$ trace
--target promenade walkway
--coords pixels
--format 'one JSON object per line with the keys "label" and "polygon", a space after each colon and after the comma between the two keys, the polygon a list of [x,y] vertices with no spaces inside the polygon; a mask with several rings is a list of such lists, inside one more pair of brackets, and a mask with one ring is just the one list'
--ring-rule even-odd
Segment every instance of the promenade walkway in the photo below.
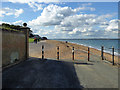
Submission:
{"label": "promenade walkway", "polygon": [[[41,60],[40,58],[34,57],[30,57],[30,59],[23,62],[10,68],[3,71],[3,88],[44,88],[118,88],[118,69],[116,66],[112,66],[112,65],[101,60],[100,59],[100,58],[93,55],[90,60],[89,62],[86,60],[74,60],[74,61],[67,59],[57,60],[53,59],[49,59]],[[33,48],[29,48],[32,49],[29,51],[36,51],[36,53],[40,50],[33,50]],[[29,45],[33,47],[34,45],[34,44],[33,43]],[[46,44],[46,45],[50,45],[48,44]],[[44,43],[45,45],[45,41]],[[51,47],[52,49],[52,46]]]}

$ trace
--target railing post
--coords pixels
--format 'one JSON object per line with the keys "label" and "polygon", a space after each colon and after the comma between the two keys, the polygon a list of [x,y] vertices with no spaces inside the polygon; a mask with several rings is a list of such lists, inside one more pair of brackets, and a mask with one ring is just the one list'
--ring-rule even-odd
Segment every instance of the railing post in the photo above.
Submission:
{"label": "railing post", "polygon": [[59,60],[59,45],[57,48],[57,60]]}
{"label": "railing post", "polygon": [[44,59],[44,45],[42,45],[42,59]]}
{"label": "railing post", "polygon": [[88,62],[90,59],[90,50],[88,46]]}
{"label": "railing post", "polygon": [[113,66],[114,64],[114,47],[112,47],[112,56]]}
{"label": "railing post", "polygon": [[103,53],[104,48],[105,47],[101,46],[101,54],[102,60],[104,60],[103,56],[104,57],[103,55],[104,51]]}
{"label": "railing post", "polygon": [[74,60],[74,46],[72,49],[72,60]]}

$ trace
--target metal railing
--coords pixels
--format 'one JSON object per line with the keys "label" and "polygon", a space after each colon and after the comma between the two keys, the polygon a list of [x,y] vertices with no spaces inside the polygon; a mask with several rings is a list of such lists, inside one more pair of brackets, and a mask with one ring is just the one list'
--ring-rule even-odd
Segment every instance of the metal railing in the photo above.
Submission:
{"label": "metal railing", "polygon": [[[87,61],[90,61],[90,55],[94,55],[93,54],[95,55],[95,53],[94,53],[90,51],[91,49],[89,46],[87,50],[80,49],[76,49],[73,47],[72,46],[72,51],[71,56],[72,54],[72,60],[75,60],[75,49],[77,51],[81,51],[86,53],[87,55]],[[109,48],[104,49],[106,48],[103,46],[101,46],[101,56],[100,54],[101,60],[104,60],[105,56],[104,58],[104,52],[105,54],[104,50],[108,49],[111,49],[112,51],[112,65],[115,65],[115,53],[114,55],[115,50],[119,50],[114,48],[115,47]],[[57,47],[57,60],[61,59],[60,58],[59,52],[60,53],[59,51],[60,47],[58,45]],[[42,45],[42,59],[44,59],[44,45]],[[99,56],[100,55],[98,55],[98,56]],[[96,55],[97,55],[97,54],[96,54]]]}

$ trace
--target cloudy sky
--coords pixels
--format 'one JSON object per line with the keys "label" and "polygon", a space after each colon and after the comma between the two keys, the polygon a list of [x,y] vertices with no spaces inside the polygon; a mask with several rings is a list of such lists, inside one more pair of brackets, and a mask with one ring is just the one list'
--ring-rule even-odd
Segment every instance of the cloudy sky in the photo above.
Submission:
{"label": "cloudy sky", "polygon": [[2,2],[2,7],[0,7],[0,19],[1,19],[0,23],[4,23],[3,22],[12,24],[21,25],[22,25],[22,23],[26,22],[33,32],[33,33],[38,34],[41,36],[45,36],[51,39],[60,38],[71,38],[69,39],[76,38],[117,38],[118,36],[118,2],[78,2],[60,2],[56,0],[53,1],[55,2],[43,2],[43,0],[38,0],[40,1],[34,0],[4,0],[4,2]]}

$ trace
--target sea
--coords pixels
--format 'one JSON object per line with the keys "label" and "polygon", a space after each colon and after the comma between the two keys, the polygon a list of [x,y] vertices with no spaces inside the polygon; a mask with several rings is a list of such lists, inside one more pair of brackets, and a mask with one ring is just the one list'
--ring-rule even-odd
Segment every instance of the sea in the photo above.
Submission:
{"label": "sea", "polygon": [[120,40],[116,39],[57,39],[55,40],[62,41],[67,41],[73,43],[75,43],[81,45],[87,46],[91,48],[95,48],[96,49],[101,50],[101,46],[104,46],[104,52],[106,52],[112,54],[112,49],[110,48],[114,47],[115,52],[113,53],[118,56],[119,55],[120,57],[120,51],[119,53],[120,49],[120,46],[117,44],[120,44],[120,43],[117,42]]}

